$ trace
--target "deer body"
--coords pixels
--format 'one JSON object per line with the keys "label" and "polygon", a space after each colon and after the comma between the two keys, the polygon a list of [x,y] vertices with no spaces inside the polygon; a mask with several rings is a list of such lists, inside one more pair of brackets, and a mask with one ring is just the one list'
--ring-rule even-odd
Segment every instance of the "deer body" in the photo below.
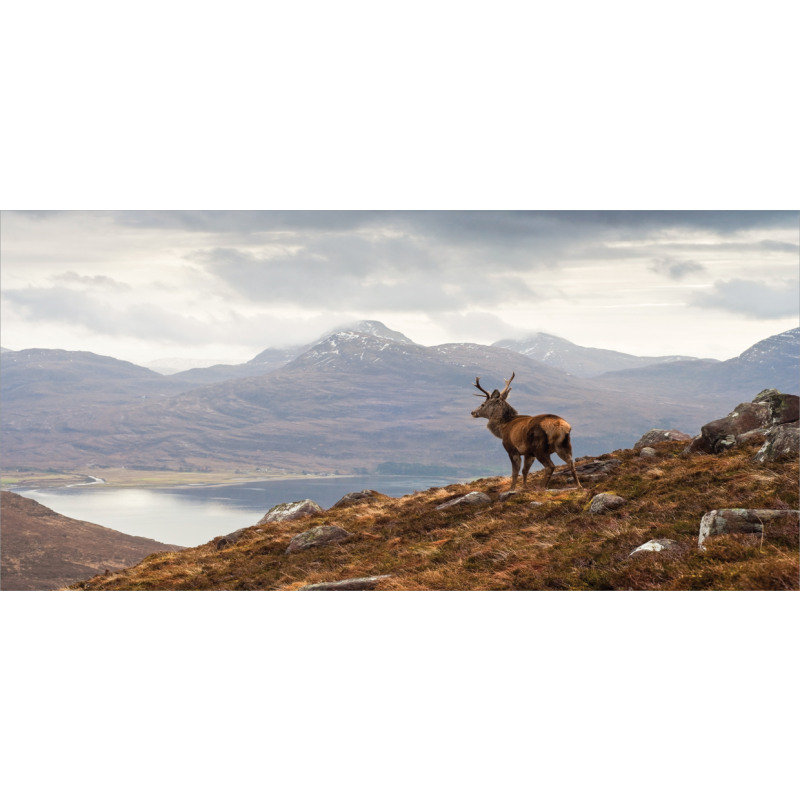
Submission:
{"label": "deer body", "polygon": [[527,476],[534,460],[539,460],[545,469],[544,488],[548,485],[555,467],[550,457],[554,452],[569,466],[577,487],[581,487],[573,461],[570,435],[571,425],[563,419],[553,414],[544,414],[533,416],[521,415],[507,403],[506,399],[511,389],[510,384],[515,376],[513,372],[502,393],[495,389],[491,395],[481,387],[477,377],[475,385],[486,397],[484,403],[472,412],[472,417],[488,419],[487,428],[501,440],[512,464],[511,490],[515,487],[521,466],[523,488],[526,484]]}

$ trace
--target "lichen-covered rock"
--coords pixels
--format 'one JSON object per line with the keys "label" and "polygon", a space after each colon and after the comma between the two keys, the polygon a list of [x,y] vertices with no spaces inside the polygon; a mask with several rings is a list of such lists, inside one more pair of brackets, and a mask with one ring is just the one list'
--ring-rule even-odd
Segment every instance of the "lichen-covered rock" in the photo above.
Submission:
{"label": "lichen-covered rock", "polygon": [[271,508],[257,524],[263,524],[275,522],[288,521],[320,513],[324,510],[315,502],[309,499],[280,504]]}
{"label": "lichen-covered rock", "polygon": [[336,525],[321,525],[298,534],[292,538],[285,552],[289,554],[346,540],[356,535]]}
{"label": "lichen-covered rock", "polygon": [[243,534],[249,530],[248,528],[241,528],[218,539],[215,543],[216,548],[219,549],[232,545],[240,539]]}
{"label": "lichen-covered rock", "polygon": [[300,587],[297,591],[332,591],[373,590],[380,581],[393,577],[390,575],[379,575],[357,578],[347,579],[339,581],[310,584]]}
{"label": "lichen-covered rock", "polygon": [[[589,480],[598,480],[614,472],[621,463],[621,459],[611,458],[606,459],[595,459],[590,461],[586,461],[576,464],[576,470],[580,481]],[[570,475],[568,481],[574,482]]]}
{"label": "lichen-covered rock", "polygon": [[600,493],[592,498],[589,508],[590,513],[605,513],[609,511],[614,510],[625,504],[626,500],[620,496],[613,493]]}
{"label": "lichen-covered rock", "polygon": [[491,498],[485,493],[475,491],[463,496],[458,497],[437,506],[436,509],[440,510],[462,505],[472,506],[473,505],[482,505],[491,503]]}
{"label": "lichen-covered rock", "polygon": [[647,459],[653,459],[657,457],[657,451],[652,447],[647,446],[642,448],[639,452],[640,457]]}
{"label": "lichen-covered rock", "polygon": [[800,511],[776,509],[754,509],[730,508],[708,511],[701,519],[698,538],[698,545],[699,549],[705,549],[704,542],[711,536],[725,534],[742,533],[769,536],[773,529],[783,533],[786,529],[782,526],[775,526],[771,528],[770,523],[780,520],[786,520],[796,531],[800,517]]}
{"label": "lichen-covered rock", "polygon": [[634,444],[633,449],[638,450],[644,447],[651,447],[654,445],[670,441],[690,441],[693,437],[675,429],[663,430],[665,429],[652,429],[646,433]]}
{"label": "lichen-covered rock", "polygon": [[764,443],[753,459],[760,463],[766,463],[780,458],[789,457],[799,458],[800,454],[800,428],[796,422],[774,426],[767,434]]}
{"label": "lichen-covered rock", "polygon": [[667,550],[674,550],[679,549],[680,545],[674,540],[666,538],[662,538],[660,539],[653,539],[641,545],[632,551],[629,555],[629,557],[637,553],[648,552],[659,552]]}
{"label": "lichen-covered rock", "polygon": [[332,506],[331,507],[332,509],[345,507],[371,500],[378,496],[378,493],[372,490],[364,490],[351,492],[345,495]]}
{"label": "lichen-covered rock", "polygon": [[507,491],[502,493],[498,496],[498,500],[502,502],[506,501],[513,497],[517,495],[517,491]]}
{"label": "lichen-covered rock", "polygon": [[759,393],[752,403],[741,403],[727,416],[702,426],[700,435],[691,442],[684,452],[688,454],[697,452],[713,454],[718,454],[738,445],[766,440],[775,426],[781,426],[798,421],[798,405],[800,397],[781,393],[773,388]]}

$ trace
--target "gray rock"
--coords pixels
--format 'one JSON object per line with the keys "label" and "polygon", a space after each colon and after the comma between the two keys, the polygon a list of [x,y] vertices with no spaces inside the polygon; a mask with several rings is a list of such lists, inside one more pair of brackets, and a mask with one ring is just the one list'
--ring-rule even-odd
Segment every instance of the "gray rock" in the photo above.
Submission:
{"label": "gray rock", "polygon": [[666,538],[654,539],[647,542],[633,550],[630,554],[629,557],[637,553],[646,552],[660,552],[666,550],[672,550],[679,549],[679,544],[674,540]]}
{"label": "gray rock", "polygon": [[727,416],[702,426],[700,435],[691,442],[684,452],[688,454],[699,452],[713,454],[719,454],[733,447],[750,442],[768,438],[774,425],[781,426],[798,421],[798,405],[800,397],[781,393],[773,389],[763,391],[757,395],[753,402],[740,404]]}
{"label": "gray rock", "polygon": [[519,494],[515,491],[507,491],[502,493],[498,497],[498,501],[506,501],[511,498]]}
{"label": "gray rock", "polygon": [[777,425],[768,432],[764,443],[753,459],[760,463],[766,463],[784,457],[791,457],[798,458],[800,454],[800,428],[797,423],[786,423],[788,424]]}
{"label": "gray rock", "polygon": [[634,444],[633,449],[638,450],[644,447],[651,447],[657,444],[669,441],[690,441],[692,437],[675,429],[652,429],[646,433]]}
{"label": "gray rock", "polygon": [[531,507],[538,507],[544,505],[544,503],[537,501],[533,501],[528,504]]}
{"label": "gray rock", "polygon": [[[798,529],[798,523],[800,519],[800,511],[791,510],[730,508],[714,510],[706,513],[701,519],[698,538],[698,546],[701,550],[705,548],[704,542],[711,536],[736,533],[742,533],[769,536],[775,529],[768,524],[777,520],[788,520],[794,529]],[[781,533],[785,532],[785,527],[776,529]]]}
{"label": "gray rock", "polygon": [[292,538],[285,552],[287,554],[305,550],[315,547],[323,546],[346,540],[356,535],[336,525],[324,525],[318,526],[298,534]]}
{"label": "gray rock", "polygon": [[345,495],[330,508],[340,508],[350,506],[370,500],[378,496],[378,493],[371,490],[359,491],[351,492]]}
{"label": "gray rock", "polygon": [[652,447],[647,446],[642,448],[639,452],[640,457],[648,459],[653,459],[657,457],[657,451]]}
{"label": "gray rock", "polygon": [[491,503],[491,498],[486,494],[482,492],[470,492],[469,494],[455,498],[440,505],[436,506],[436,510],[440,510],[462,505],[482,505]]}
{"label": "gray rock", "polygon": [[618,495],[611,493],[601,493],[592,498],[589,509],[590,513],[604,513],[618,508],[627,502],[626,500]]}
{"label": "gray rock", "polygon": [[301,587],[297,591],[337,591],[368,590],[374,589],[379,582],[385,579],[393,577],[391,575],[380,575],[348,579],[334,582],[326,582],[308,585]]}
{"label": "gray rock", "polygon": [[248,528],[242,528],[224,536],[216,541],[215,545],[218,550],[231,545],[238,541],[244,533],[250,529]]}
{"label": "gray rock", "polygon": [[289,521],[323,512],[323,509],[314,501],[308,499],[304,500],[280,504],[271,508],[257,524],[262,524],[285,521]]}
{"label": "gray rock", "polygon": [[[588,480],[598,480],[614,472],[621,463],[621,459],[612,458],[608,459],[597,459],[576,464],[576,471],[581,481]],[[572,481],[571,475],[568,480]]]}

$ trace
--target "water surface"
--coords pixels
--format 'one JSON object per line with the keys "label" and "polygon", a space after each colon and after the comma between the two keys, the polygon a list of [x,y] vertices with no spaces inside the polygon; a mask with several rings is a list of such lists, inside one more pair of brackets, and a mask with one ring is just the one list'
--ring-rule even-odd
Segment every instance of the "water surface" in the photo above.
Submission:
{"label": "water surface", "polygon": [[147,537],[164,543],[192,546],[205,543],[213,538],[256,523],[271,507],[280,503],[310,499],[327,509],[348,492],[370,489],[395,497],[436,486],[443,486],[464,480],[450,477],[365,477],[276,480],[235,485],[170,488],[119,488],[98,484],[46,490],[19,490],[18,494],[29,497],[63,515],[108,527],[127,534]]}

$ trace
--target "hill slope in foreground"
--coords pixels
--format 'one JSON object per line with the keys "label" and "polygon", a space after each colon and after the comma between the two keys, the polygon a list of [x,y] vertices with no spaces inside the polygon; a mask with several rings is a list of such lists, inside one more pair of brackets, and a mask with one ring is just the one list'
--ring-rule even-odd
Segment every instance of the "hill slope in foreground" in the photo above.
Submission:
{"label": "hill slope in foreground", "polygon": [[[130,569],[84,581],[71,588],[89,590],[298,590],[314,584],[381,576],[358,587],[390,590],[570,590],[730,589],[797,590],[799,569],[797,527],[778,521],[767,523],[764,536],[742,535],[711,536],[704,551],[697,544],[700,521],[705,512],[719,508],[798,509],[798,465],[795,457],[762,465],[753,461],[758,444],[747,444],[718,455],[684,454],[685,442],[664,442],[648,458],[633,450],[620,450],[597,459],[581,459],[577,462],[603,476],[578,490],[568,488],[562,467],[555,474],[550,491],[541,490],[539,473],[527,489],[502,500],[501,494],[509,488],[509,478],[491,478],[429,490],[400,498],[369,494],[356,502],[293,521],[260,523],[237,533],[179,553],[156,553]],[[338,526],[351,535],[340,541],[286,553],[290,542],[296,535],[320,525]],[[615,510],[600,514],[588,511],[592,498],[600,492],[616,493],[627,501]],[[487,493],[491,502],[483,505],[438,507],[471,491]],[[634,549],[654,538],[670,538],[677,544],[672,550],[631,554]]]}
{"label": "hill slope in foreground", "polygon": [[77,580],[86,578],[106,570],[116,570],[135,564],[153,552],[183,550],[181,546],[164,544],[147,538],[127,535],[99,525],[70,518],[59,514],[33,500],[4,490],[1,494],[2,540],[2,565],[0,575],[0,587],[4,590],[49,590],[63,588]]}

